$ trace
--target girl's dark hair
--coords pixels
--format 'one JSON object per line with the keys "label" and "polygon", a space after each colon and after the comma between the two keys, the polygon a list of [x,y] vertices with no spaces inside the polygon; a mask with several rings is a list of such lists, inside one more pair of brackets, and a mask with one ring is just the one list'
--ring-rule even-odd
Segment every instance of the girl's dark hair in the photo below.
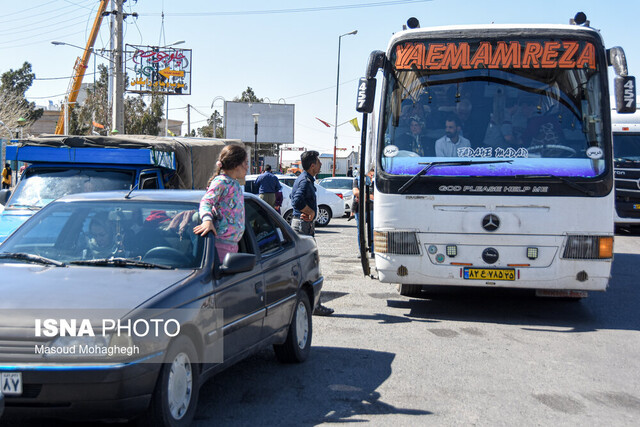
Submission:
{"label": "girl's dark hair", "polygon": [[236,144],[229,144],[224,147],[220,153],[218,160],[220,162],[221,166],[217,168],[216,172],[209,180],[208,184],[210,184],[214,177],[220,174],[222,170],[231,170],[244,163],[247,159],[247,153],[245,149],[242,145]]}

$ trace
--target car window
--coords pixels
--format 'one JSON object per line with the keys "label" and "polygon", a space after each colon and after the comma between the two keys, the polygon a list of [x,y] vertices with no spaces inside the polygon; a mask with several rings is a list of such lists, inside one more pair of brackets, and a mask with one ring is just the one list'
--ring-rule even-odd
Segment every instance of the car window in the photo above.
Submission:
{"label": "car window", "polygon": [[288,242],[290,242],[290,237],[282,229],[280,225],[275,222],[267,211],[253,202],[247,201],[246,205],[247,226],[251,228],[256,238],[258,249],[263,256],[275,252]]}

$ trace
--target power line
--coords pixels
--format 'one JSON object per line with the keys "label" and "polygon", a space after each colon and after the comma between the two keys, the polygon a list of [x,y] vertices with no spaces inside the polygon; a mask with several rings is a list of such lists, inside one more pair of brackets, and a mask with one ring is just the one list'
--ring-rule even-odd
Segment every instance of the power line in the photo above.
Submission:
{"label": "power line", "polygon": [[[50,10],[45,11],[41,13],[31,14],[28,16],[20,18],[13,18],[8,20],[0,21],[0,24],[11,23],[22,20],[30,20],[35,17],[45,15],[73,7],[71,4],[66,6],[60,7]],[[30,10],[34,8],[32,8],[13,13],[16,14],[21,13]],[[46,5],[39,5],[44,7]],[[12,14],[5,15],[5,17]],[[55,2],[50,2],[49,4]]]}
{"label": "power line", "polygon": [[[13,44],[15,42],[42,36],[42,35],[51,34],[63,28],[57,28],[55,29],[27,36],[23,36],[15,39],[7,40],[2,41],[1,45]],[[84,21],[86,17],[82,17],[81,19],[69,22],[65,22],[63,26],[71,26],[74,24]]]}
{"label": "power line", "polygon": [[[57,77],[56,77],[34,78],[34,81],[39,80],[53,80],[70,79],[76,77],[74,74],[73,76]],[[95,72],[89,73],[85,73],[84,76],[88,76],[98,74],[101,72],[97,71]]]}
{"label": "power line", "polygon": [[[83,20],[86,13],[68,18],[65,17],[68,15],[66,12],[59,15],[47,18],[40,21],[30,22],[29,24],[29,28],[25,27],[25,25],[20,25],[16,27],[10,28],[3,27],[2,31],[0,31],[0,35],[3,34],[18,34],[27,32],[31,32],[35,30],[37,26],[37,30],[54,26],[61,26],[60,17],[65,16],[64,25],[68,25],[68,21],[77,19],[81,16]],[[50,21],[56,21],[52,24],[46,25],[37,25]]]}
{"label": "power line", "polygon": [[[37,44],[45,43],[49,44],[51,42],[48,40],[41,40],[33,42],[17,45],[13,45],[5,47],[0,46],[0,50],[6,49],[10,49],[20,47],[29,46]],[[85,32],[82,30],[80,31],[57,36],[60,38],[67,37],[68,37],[80,34]]]}
{"label": "power line", "polygon": [[[217,12],[194,12],[172,13],[165,13],[164,16],[181,16],[185,17],[202,16],[234,16],[255,15],[276,14],[299,13],[318,12],[338,10],[355,9],[390,6],[395,6],[403,4],[410,4],[427,2],[433,0],[396,0],[394,1],[388,1],[372,3],[352,4],[346,5],[328,6],[301,8],[260,10]],[[159,16],[161,14],[153,13],[143,15],[150,16]]]}

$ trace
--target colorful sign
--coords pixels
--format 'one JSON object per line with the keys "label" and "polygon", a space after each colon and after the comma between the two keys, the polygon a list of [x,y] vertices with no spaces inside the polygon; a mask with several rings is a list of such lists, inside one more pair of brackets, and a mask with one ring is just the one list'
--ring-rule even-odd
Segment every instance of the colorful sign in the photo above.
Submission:
{"label": "colorful sign", "polygon": [[165,95],[191,95],[191,50],[148,46],[141,46],[127,45],[126,56],[126,66],[129,76],[133,70],[134,75],[130,77],[127,86],[127,92],[146,93],[159,93]]}
{"label": "colorful sign", "polygon": [[399,70],[407,70],[416,69],[420,70],[495,69],[547,69],[551,68],[570,69],[596,69],[596,53],[594,45],[588,42],[568,41],[499,41],[495,42],[481,41],[477,43],[459,42],[445,42],[435,43],[413,42],[402,43],[396,46],[395,57],[395,67]]}

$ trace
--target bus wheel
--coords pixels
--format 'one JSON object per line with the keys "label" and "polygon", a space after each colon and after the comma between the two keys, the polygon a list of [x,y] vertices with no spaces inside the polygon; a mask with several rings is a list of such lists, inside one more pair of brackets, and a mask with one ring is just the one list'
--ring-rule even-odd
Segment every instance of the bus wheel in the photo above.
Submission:
{"label": "bus wheel", "polygon": [[398,286],[398,290],[401,295],[410,297],[414,296],[418,296],[420,295],[422,291],[422,287],[421,285],[399,284]]}

